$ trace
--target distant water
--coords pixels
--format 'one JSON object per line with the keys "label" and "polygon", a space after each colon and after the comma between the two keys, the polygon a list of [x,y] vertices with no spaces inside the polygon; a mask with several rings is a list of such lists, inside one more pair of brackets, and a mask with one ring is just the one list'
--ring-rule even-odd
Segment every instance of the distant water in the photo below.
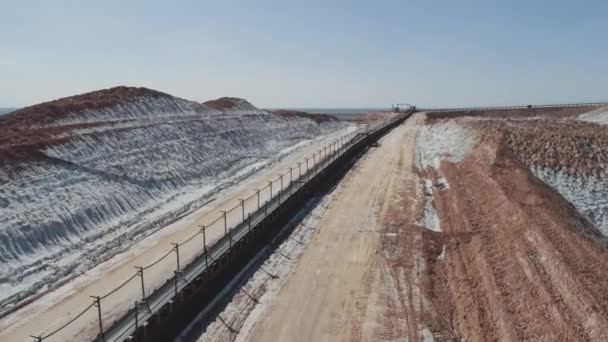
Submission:
{"label": "distant water", "polygon": [[0,108],[0,115],[1,115],[12,112],[13,111],[17,109],[14,108]]}
{"label": "distant water", "polygon": [[356,118],[369,112],[386,111],[391,109],[389,108],[289,108],[289,110],[294,110],[306,112],[316,114],[328,114],[336,117],[342,120],[347,120]]}

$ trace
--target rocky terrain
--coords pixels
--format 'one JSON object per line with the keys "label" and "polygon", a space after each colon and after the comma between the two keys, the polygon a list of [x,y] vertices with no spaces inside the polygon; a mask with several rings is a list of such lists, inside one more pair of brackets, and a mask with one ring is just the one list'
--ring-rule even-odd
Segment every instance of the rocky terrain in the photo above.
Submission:
{"label": "rocky terrain", "polygon": [[57,100],[21,109],[0,118],[0,251],[0,312],[4,312],[36,294],[103,261],[149,233],[200,207],[212,199],[214,194],[315,138],[343,127],[345,123],[299,116],[283,116],[260,110],[243,99],[223,98],[202,104],[144,88],[116,87]]}

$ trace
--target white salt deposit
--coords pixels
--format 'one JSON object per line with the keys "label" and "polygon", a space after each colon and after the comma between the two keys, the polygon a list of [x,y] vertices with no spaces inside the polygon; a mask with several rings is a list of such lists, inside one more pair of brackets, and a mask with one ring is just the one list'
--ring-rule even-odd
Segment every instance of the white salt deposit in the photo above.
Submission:
{"label": "white salt deposit", "polygon": [[602,107],[602,108],[586,113],[579,115],[577,119],[579,120],[599,123],[600,124],[608,125],[608,108],[606,107]]}
{"label": "white salt deposit", "polygon": [[437,214],[433,205],[433,195],[434,187],[432,181],[428,179],[425,179],[423,187],[424,189],[424,208],[422,216],[416,223],[429,229],[437,232],[441,232],[440,222],[439,218]]}
{"label": "white salt deposit", "polygon": [[[467,152],[480,140],[474,129],[464,124],[460,124],[455,120],[448,120],[446,121],[424,125],[420,127],[416,134],[416,167],[421,171],[431,168],[438,170],[442,160],[446,160],[450,162],[458,162],[462,160]],[[425,179],[423,186],[424,190],[424,208],[422,217],[416,223],[434,231],[441,231],[440,221],[433,205],[433,197],[434,191],[445,191],[449,189],[449,185],[444,177],[438,177],[437,184],[433,184],[431,180]]]}
{"label": "white salt deposit", "polygon": [[423,170],[429,167],[437,169],[443,159],[453,162],[461,161],[465,155],[479,140],[478,136],[474,129],[466,125],[460,124],[454,120],[447,121],[421,126],[416,135],[416,165],[418,169]]}
{"label": "white salt deposit", "polygon": [[587,217],[598,229],[602,234],[608,237],[608,181],[605,177],[583,176],[572,176],[561,170],[554,170],[533,165],[530,168],[534,175],[553,188],[557,191],[567,200],[574,205],[578,212]]}

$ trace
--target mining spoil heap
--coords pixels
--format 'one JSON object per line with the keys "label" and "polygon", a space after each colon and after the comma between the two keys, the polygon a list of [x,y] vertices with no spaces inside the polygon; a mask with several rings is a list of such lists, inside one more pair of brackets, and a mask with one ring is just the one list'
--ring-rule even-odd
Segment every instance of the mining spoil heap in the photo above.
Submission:
{"label": "mining spoil heap", "polygon": [[[292,158],[310,154],[309,150],[338,137],[351,127],[346,123],[299,116],[287,117],[259,109],[243,99],[225,98],[203,103],[183,99],[147,88],[115,87],[56,100],[21,109],[0,117],[0,281],[0,341],[25,340],[28,335],[48,332],[68,321],[80,310],[91,304],[84,286],[95,283],[97,293],[103,293],[128,279],[137,265],[129,264],[130,260],[145,264],[165,253],[170,244],[156,234],[169,238],[171,230],[164,227],[180,221],[181,227],[170,240],[180,241],[184,236],[200,229],[196,223],[212,210],[237,203],[227,192],[251,194],[254,190],[240,185],[245,178],[251,187],[256,176],[267,180],[267,171],[281,164],[283,159],[295,164]],[[118,317],[135,297],[126,296],[116,301],[116,312],[108,304],[108,319]],[[59,339],[70,340],[71,336],[94,336],[95,330],[88,324],[86,329],[74,329]],[[210,239],[219,238],[220,232],[208,231]],[[147,242],[135,249],[128,249],[143,240]],[[160,271],[158,282],[165,281]]]}
{"label": "mining spoil heap", "polygon": [[386,136],[359,161],[335,190],[323,199],[290,238],[263,265],[265,272],[280,275],[276,280],[258,271],[221,313],[222,321],[215,320],[200,335],[199,341],[405,341],[487,341],[492,340],[571,341],[608,341],[608,126],[601,124],[608,116],[606,107],[586,106],[559,108],[419,113]]}

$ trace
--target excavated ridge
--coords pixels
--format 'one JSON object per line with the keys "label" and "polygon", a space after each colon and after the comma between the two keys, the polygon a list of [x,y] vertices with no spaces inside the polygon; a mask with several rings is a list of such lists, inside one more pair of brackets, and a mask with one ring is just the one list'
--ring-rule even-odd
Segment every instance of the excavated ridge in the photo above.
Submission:
{"label": "excavated ridge", "polygon": [[299,117],[281,117],[259,109],[242,99],[228,99],[233,104],[220,111],[213,107],[144,88],[119,87],[62,99],[23,109],[0,119],[0,264],[0,313],[64,278],[70,277],[103,261],[147,234],[204,205],[213,195],[315,138],[344,127],[341,122],[329,122],[321,125],[310,119]]}

